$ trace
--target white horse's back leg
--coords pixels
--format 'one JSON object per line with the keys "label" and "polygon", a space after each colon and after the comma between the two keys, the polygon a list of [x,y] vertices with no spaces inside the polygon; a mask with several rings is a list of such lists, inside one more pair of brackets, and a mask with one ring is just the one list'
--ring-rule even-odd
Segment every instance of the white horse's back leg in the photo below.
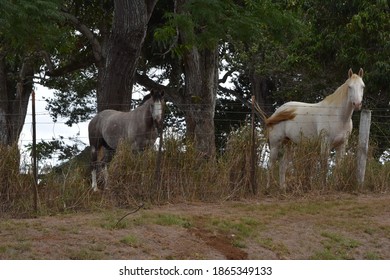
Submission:
{"label": "white horse's back leg", "polygon": [[92,177],[92,187],[93,191],[98,191],[97,182],[97,180],[96,169],[93,169],[91,173]]}
{"label": "white horse's back leg", "polygon": [[107,189],[108,189],[108,176],[109,178],[107,163],[104,167],[103,171],[104,183],[104,188]]}
{"label": "white horse's back leg", "polygon": [[[92,159],[91,162],[92,170],[91,174],[92,178],[92,188],[95,192],[99,190],[98,187],[98,181],[101,182],[100,181],[102,168],[103,166],[103,173],[104,185],[106,185],[107,180],[105,179],[109,176],[105,174],[107,173],[108,175],[107,168],[107,167],[104,161],[104,147],[101,147],[97,149],[93,146],[92,145],[91,150]],[[98,179],[98,175],[99,177],[99,181]]]}
{"label": "white horse's back leg", "polygon": [[286,174],[290,161],[290,152],[288,147],[286,147],[279,165],[279,180],[280,188],[283,190],[287,189],[286,188]]}
{"label": "white horse's back leg", "polygon": [[278,147],[271,147],[270,150],[270,155],[268,163],[267,181],[267,184],[266,188],[268,189],[270,187],[273,168],[274,165],[277,159],[278,155]]}

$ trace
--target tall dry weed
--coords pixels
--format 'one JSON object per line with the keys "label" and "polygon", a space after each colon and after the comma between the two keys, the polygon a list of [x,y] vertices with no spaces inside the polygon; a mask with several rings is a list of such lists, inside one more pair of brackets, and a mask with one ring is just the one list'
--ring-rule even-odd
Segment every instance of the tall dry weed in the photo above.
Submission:
{"label": "tall dry weed", "polygon": [[40,202],[39,205],[39,209],[41,213],[54,213],[90,209],[99,203],[100,199],[95,198],[90,189],[89,169],[84,163],[80,164],[73,162],[59,168],[55,169],[50,173],[44,175],[38,186]]}
{"label": "tall dry weed", "polygon": [[[214,201],[244,197],[252,192],[250,161],[250,140],[247,136],[247,131],[243,131],[243,134],[237,133],[231,136],[228,142],[228,146],[224,154],[216,158],[205,158],[202,154],[198,153],[192,143],[185,143],[180,139],[172,137],[165,139],[161,157],[161,166],[157,167],[157,152],[152,149],[137,153],[132,152],[126,142],[120,143],[115,156],[109,167],[109,178],[110,198],[116,206],[121,206],[148,201],[154,203],[201,200],[199,201]],[[160,177],[156,176],[158,169]]]}
{"label": "tall dry weed", "polygon": [[14,213],[22,214],[29,213],[32,208],[32,200],[33,180],[31,175],[25,174],[20,174],[19,168],[20,162],[20,153],[18,148],[15,144],[14,146],[0,146],[0,152],[1,156],[0,161],[0,213],[8,213],[12,215]]}
{"label": "tall dry weed", "polygon": [[251,126],[243,126],[229,135],[225,151],[220,160],[220,165],[221,173],[225,173],[225,182],[226,194],[233,198],[242,198],[251,195],[255,192],[260,192],[265,189],[266,183],[266,175],[262,167],[264,158],[261,157],[266,141],[263,136],[259,131],[255,131],[255,136],[252,140],[252,130]]}
{"label": "tall dry weed", "polygon": [[[290,149],[290,162],[286,177],[287,192],[296,195],[301,195],[311,191],[320,194],[330,192],[341,192],[382,191],[389,190],[390,186],[389,181],[390,174],[388,164],[379,163],[378,160],[373,158],[372,153],[374,147],[370,147],[370,151],[368,156],[365,181],[363,186],[358,185],[357,176],[357,146],[358,140],[356,136],[352,134],[346,152],[342,157],[337,157],[333,151],[328,155],[321,154],[321,138],[309,141],[305,140],[298,145],[292,145],[287,148]],[[275,179],[279,170],[272,170]],[[274,182],[274,187],[278,184]]]}
{"label": "tall dry weed", "polygon": [[[336,164],[333,153],[329,158],[320,156],[321,145],[319,141],[311,141],[294,147],[291,158],[292,162],[286,176],[287,190],[282,192],[278,185],[278,181],[274,180],[271,188],[266,189],[267,173],[266,163],[269,155],[265,152],[266,141],[260,132],[256,131],[255,158],[252,158],[252,143],[250,126],[245,126],[230,134],[224,151],[213,159],[206,158],[196,150],[193,144],[173,136],[165,138],[161,156],[161,165],[157,166],[158,153],[154,148],[135,154],[126,142],[120,144],[113,159],[109,165],[108,189],[95,193],[91,190],[91,180],[88,151],[81,162],[73,160],[67,164],[54,169],[39,181],[39,210],[41,214],[83,210],[94,210],[107,207],[133,207],[143,203],[157,204],[170,202],[203,201],[211,202],[249,198],[261,199],[265,196],[277,196],[281,194],[290,196],[315,195],[331,192],[390,192],[390,163],[382,164],[370,156],[368,161],[364,186],[358,186],[356,179],[356,143],[352,138],[346,155],[343,160]],[[19,215],[33,212],[33,176],[19,173],[19,155],[17,147],[0,147],[1,158],[0,163],[0,211]],[[253,194],[253,178],[259,194]],[[253,159],[256,164],[254,178],[252,166]],[[277,179],[278,168],[271,171]]]}

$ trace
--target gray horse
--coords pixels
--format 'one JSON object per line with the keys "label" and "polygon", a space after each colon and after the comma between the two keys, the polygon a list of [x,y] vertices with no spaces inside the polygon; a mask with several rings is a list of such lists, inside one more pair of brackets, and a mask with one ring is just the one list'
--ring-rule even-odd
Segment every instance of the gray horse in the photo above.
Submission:
{"label": "gray horse", "polygon": [[125,139],[131,146],[131,150],[136,151],[141,151],[154,144],[159,132],[161,132],[163,125],[164,91],[151,90],[150,94],[145,96],[140,106],[133,110],[128,112],[122,112],[108,109],[97,114],[90,122],[88,128],[91,151],[92,179],[92,190],[98,191],[97,182],[97,169],[99,165],[104,167],[104,184],[106,186],[108,175],[106,162],[107,163],[111,157],[107,157],[106,152],[111,153],[116,150],[118,144],[121,139]]}

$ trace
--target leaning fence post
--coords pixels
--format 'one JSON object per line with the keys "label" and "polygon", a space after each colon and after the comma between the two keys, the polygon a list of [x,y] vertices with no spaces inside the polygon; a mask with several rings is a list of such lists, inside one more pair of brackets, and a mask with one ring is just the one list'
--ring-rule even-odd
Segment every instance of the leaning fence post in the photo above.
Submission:
{"label": "leaning fence post", "polygon": [[369,134],[371,122],[371,111],[369,110],[362,110],[360,119],[359,132],[358,146],[357,153],[357,181],[360,186],[362,186],[364,182],[367,158],[368,154]]}
{"label": "leaning fence post", "polygon": [[258,191],[256,181],[256,150],[255,129],[255,97],[253,94],[252,99],[252,104],[251,125],[251,161],[250,165],[251,167],[250,174],[250,178],[252,189],[253,194],[256,195]]}
{"label": "leaning fence post", "polygon": [[38,211],[38,166],[37,161],[36,136],[36,111],[35,96],[35,92],[33,89],[31,93],[32,103],[32,129],[33,133],[32,138],[32,149],[33,169],[33,176],[34,182],[33,186],[34,202],[34,210],[36,214]]}

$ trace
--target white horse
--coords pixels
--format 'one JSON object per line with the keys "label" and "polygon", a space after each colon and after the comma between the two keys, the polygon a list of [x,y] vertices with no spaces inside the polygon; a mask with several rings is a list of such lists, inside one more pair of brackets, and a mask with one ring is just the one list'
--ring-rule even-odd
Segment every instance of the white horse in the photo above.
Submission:
{"label": "white horse", "polygon": [[[268,133],[268,137],[270,152],[268,178],[267,186],[269,186],[271,169],[278,157],[279,149],[287,142],[300,143],[304,138],[309,139],[315,139],[318,137],[322,137],[321,149],[323,153],[327,153],[332,149],[336,150],[338,159],[345,154],[345,148],[353,126],[351,117],[355,109],[360,110],[362,105],[363,93],[365,85],[362,79],[363,75],[363,69],[360,69],[359,74],[353,74],[351,68],[348,73],[349,79],[332,94],[328,96],[318,103],[288,102],[280,107],[265,121]],[[288,149],[285,149],[283,157],[280,163],[279,176],[280,185],[283,189],[286,187],[285,178],[288,162]]]}

